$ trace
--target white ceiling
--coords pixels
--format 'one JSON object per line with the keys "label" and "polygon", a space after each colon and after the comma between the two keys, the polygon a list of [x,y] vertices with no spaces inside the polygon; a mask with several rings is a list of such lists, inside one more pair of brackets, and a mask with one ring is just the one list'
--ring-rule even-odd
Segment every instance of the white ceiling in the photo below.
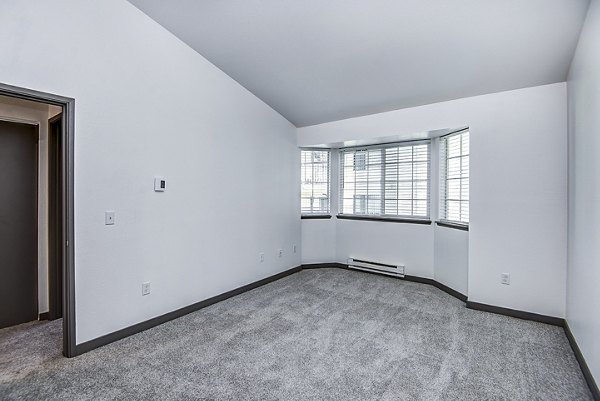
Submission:
{"label": "white ceiling", "polygon": [[168,0],[128,0],[177,36],[296,125],[303,126],[458,98],[564,81],[573,55],[589,1],[585,0]]}

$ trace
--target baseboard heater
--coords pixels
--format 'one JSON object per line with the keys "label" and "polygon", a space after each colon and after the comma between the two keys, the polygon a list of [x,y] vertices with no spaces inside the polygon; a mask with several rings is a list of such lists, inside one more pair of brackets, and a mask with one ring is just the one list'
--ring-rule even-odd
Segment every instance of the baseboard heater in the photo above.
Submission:
{"label": "baseboard heater", "polygon": [[347,262],[348,262],[348,267],[354,269],[372,272],[389,275],[393,276],[404,277],[405,265],[392,265],[379,262],[368,261],[354,258],[349,258]]}

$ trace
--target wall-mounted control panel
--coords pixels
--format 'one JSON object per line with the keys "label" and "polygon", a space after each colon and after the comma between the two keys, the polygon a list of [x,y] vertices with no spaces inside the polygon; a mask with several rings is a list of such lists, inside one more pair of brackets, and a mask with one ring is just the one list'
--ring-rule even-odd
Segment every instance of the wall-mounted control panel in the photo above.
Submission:
{"label": "wall-mounted control panel", "polygon": [[105,214],[105,225],[114,225],[115,223],[115,212],[113,211],[106,211]]}
{"label": "wall-mounted control panel", "polygon": [[164,192],[166,189],[166,180],[162,177],[155,177],[154,180],[154,191],[157,192]]}

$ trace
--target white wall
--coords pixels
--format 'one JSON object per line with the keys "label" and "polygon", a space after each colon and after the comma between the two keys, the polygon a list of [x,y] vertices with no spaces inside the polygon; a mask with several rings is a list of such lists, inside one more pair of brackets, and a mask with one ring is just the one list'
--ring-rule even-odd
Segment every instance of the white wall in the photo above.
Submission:
{"label": "white wall", "polygon": [[600,1],[592,0],[587,17],[570,71],[568,85],[569,133],[569,234],[567,306],[567,320],[596,382],[600,382],[600,320],[597,315],[600,308],[600,212],[597,208],[600,204],[600,67]]}
{"label": "white wall", "polygon": [[[73,0],[28,2],[3,1],[0,22],[0,46],[1,82],[76,98],[75,145],[75,236],[77,344],[278,273],[300,264],[300,253],[292,254],[292,246],[300,243],[298,152],[293,125],[125,0],[86,2]],[[167,180],[167,192],[153,193],[153,176],[162,174]],[[105,210],[116,211],[116,226],[104,226]],[[152,281],[152,294],[141,297],[142,281]],[[265,263],[259,263],[259,252],[265,252]],[[278,248],[285,250],[283,258],[276,257]]]}
{"label": "white wall", "polygon": [[[471,134],[470,223],[468,250],[468,297],[472,301],[560,317],[565,315],[567,170],[566,99],[566,83],[555,84],[462,99],[333,122],[298,129],[298,145],[303,146],[341,142],[350,139],[364,139],[424,132],[454,127],[469,126]],[[410,234],[398,232],[387,234],[396,236],[398,243],[419,242],[417,227],[402,226],[396,230],[410,230]],[[500,285],[500,275],[503,271],[511,273],[511,286]],[[407,274],[427,276],[424,269],[420,269]],[[433,264],[431,256],[422,256],[429,259],[416,265]],[[338,244],[341,237],[338,230]]]}
{"label": "white wall", "polygon": [[337,220],[337,258],[339,262],[346,263],[348,257],[381,262],[391,264],[400,264],[405,265],[405,274],[410,275],[429,278],[434,278],[433,265],[433,229],[431,225],[425,225],[385,222],[350,220]]}
{"label": "white wall", "polygon": [[38,313],[49,312],[48,262],[48,119],[61,111],[59,107],[53,106],[0,96],[0,120],[4,120],[31,123],[38,126],[39,139],[38,146],[38,258]]}
{"label": "white wall", "polygon": [[435,280],[465,295],[468,295],[468,254],[469,232],[436,225],[434,239],[434,276]]}
{"label": "white wall", "polygon": [[320,219],[302,220],[301,231],[302,264],[321,263],[328,263],[336,261],[336,228],[335,223],[330,220]]}

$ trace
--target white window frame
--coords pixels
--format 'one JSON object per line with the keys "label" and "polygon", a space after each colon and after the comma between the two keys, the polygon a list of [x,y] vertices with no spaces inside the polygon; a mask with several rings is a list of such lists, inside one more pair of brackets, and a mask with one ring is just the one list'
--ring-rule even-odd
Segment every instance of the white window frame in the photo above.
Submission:
{"label": "white window frame", "polygon": [[[470,217],[470,171],[470,143],[467,150],[463,150],[464,138],[466,133],[468,142],[470,142],[470,133],[468,128],[440,137],[440,191],[439,210],[440,222],[455,225],[463,226],[468,228]],[[448,139],[458,136],[461,137],[459,155],[450,158],[447,143]],[[449,165],[450,159],[460,159],[460,164],[459,177],[449,178]],[[459,197],[454,199],[448,199],[449,187],[449,182],[459,180]],[[448,217],[449,202],[458,202],[458,219]],[[464,182],[466,179],[466,196],[463,194]],[[462,162],[466,159],[468,167],[464,168],[465,163]],[[466,202],[466,214],[463,206]]]}
{"label": "white window frame", "polygon": [[[301,160],[301,191],[303,185],[310,184],[312,189],[312,196],[307,198],[302,196],[302,191],[301,194],[301,216],[331,216],[331,149],[315,148],[300,148]],[[311,152],[311,160],[310,164],[313,170],[311,175],[314,177],[314,166],[317,162],[314,162],[314,152],[325,152],[327,155],[327,176],[326,197],[315,197],[314,192],[314,182],[309,183],[304,181],[302,178],[303,170],[305,167],[302,156],[302,152]],[[322,207],[315,211],[313,204],[314,199],[319,199],[325,202],[325,212]],[[302,210],[302,199],[310,199],[310,211]]]}
{"label": "white window frame", "polygon": [[[338,217],[343,218],[368,218],[396,220],[412,220],[416,222],[430,222],[431,210],[431,140],[423,140],[419,141],[409,141],[397,142],[386,144],[344,148],[340,149],[339,156],[339,194],[338,198],[339,206],[339,212]],[[404,214],[385,214],[386,172],[387,165],[385,160],[386,154],[385,149],[405,147],[413,147],[418,145],[427,145],[427,170],[426,179],[427,187],[426,192],[427,196],[426,200],[426,215]],[[354,192],[353,213],[344,212],[344,169],[345,153],[354,152],[354,166],[356,169],[358,152],[371,150],[375,149],[382,149],[381,172],[381,191],[380,195],[381,206],[380,210],[384,213],[368,213],[368,210],[363,213],[357,213],[357,206],[356,201],[357,197],[366,200],[371,195],[358,195]],[[411,205],[414,209],[414,202],[423,200],[413,198],[415,190],[414,183],[422,180],[415,180],[414,177],[411,181]],[[413,165],[420,162],[414,160],[414,147],[413,150],[413,159],[409,162]],[[360,167],[366,162],[363,159],[362,163],[357,163]],[[400,182],[398,179],[394,182]],[[366,205],[364,209],[368,209]]]}

